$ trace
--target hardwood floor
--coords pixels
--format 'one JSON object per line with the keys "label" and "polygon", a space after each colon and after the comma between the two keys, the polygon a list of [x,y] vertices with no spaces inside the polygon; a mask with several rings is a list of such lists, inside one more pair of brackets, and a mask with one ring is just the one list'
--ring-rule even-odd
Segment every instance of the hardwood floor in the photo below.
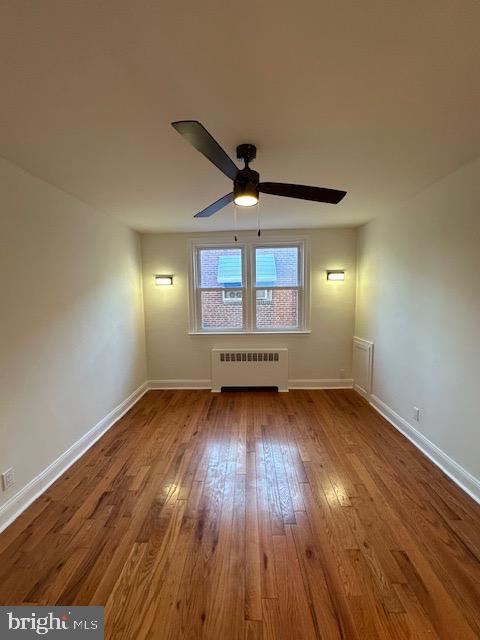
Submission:
{"label": "hardwood floor", "polygon": [[287,394],[241,392],[221,394],[186,391],[151,391],[0,537],[0,604],[106,604],[106,638],[177,640],[237,640],[424,639],[467,640],[480,637],[480,508],[352,391],[292,391]]}

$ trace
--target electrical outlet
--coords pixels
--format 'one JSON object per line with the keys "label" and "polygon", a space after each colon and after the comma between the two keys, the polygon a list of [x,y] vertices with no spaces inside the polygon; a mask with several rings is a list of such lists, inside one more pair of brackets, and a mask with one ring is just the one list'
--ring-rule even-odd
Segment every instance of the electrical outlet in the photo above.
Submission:
{"label": "electrical outlet", "polygon": [[3,473],[2,474],[2,486],[4,491],[5,491],[14,485],[15,481],[14,473],[14,469],[13,468],[9,468]]}
{"label": "electrical outlet", "polygon": [[413,406],[412,409],[412,416],[415,421],[418,422],[420,421],[420,408],[416,406]]}
{"label": "electrical outlet", "polygon": [[339,371],[339,375],[340,379],[344,379],[345,377],[345,369],[340,369]]}

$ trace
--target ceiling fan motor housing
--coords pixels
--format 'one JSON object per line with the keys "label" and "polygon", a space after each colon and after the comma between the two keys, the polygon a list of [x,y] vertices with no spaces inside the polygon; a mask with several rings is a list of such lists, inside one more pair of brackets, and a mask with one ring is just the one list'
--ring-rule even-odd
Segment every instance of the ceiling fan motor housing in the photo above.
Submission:
{"label": "ceiling fan motor housing", "polygon": [[234,199],[243,196],[252,196],[258,199],[259,197],[259,191],[258,187],[259,183],[259,173],[247,167],[239,171],[235,180],[234,181]]}

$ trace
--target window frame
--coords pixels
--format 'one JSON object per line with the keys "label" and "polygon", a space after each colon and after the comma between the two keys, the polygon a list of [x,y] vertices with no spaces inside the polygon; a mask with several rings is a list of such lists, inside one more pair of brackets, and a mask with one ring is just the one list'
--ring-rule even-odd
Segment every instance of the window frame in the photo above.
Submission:
{"label": "window frame", "polygon": [[[194,240],[190,240],[188,244],[189,260],[189,293],[188,298],[189,320],[189,335],[241,335],[250,334],[254,335],[271,334],[311,334],[309,323],[310,317],[310,284],[308,238],[283,237],[278,238],[247,240],[240,242],[233,242],[221,239],[208,242]],[[280,290],[297,290],[298,300],[298,327],[293,329],[287,328],[276,328],[256,329],[256,293],[257,289]],[[296,246],[299,251],[299,258],[297,264],[297,286],[256,286],[255,276],[256,266],[256,248],[284,248]],[[240,249],[242,257],[242,286],[233,288],[217,287],[200,287],[200,257],[202,249]],[[242,329],[234,328],[201,328],[201,291],[226,291],[231,290],[242,291]]]}
{"label": "window frame", "polygon": [[[251,243],[250,257],[251,265],[251,281],[249,294],[251,298],[250,311],[250,325],[252,333],[281,333],[302,331],[304,328],[304,283],[305,275],[304,252],[304,242],[287,242],[279,243],[255,241]],[[297,285],[283,286],[258,286],[256,282],[256,249],[281,248],[296,247],[298,251],[297,270]],[[256,322],[256,308],[257,304],[256,293],[259,290],[268,289],[272,291],[277,290],[297,290],[297,304],[298,326],[294,328],[282,327],[270,327],[263,329],[257,329]]]}

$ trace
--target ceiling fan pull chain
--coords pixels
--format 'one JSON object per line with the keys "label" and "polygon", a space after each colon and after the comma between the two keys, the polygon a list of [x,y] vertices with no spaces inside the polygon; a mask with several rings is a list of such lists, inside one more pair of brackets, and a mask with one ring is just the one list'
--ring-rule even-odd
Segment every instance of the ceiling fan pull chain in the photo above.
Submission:
{"label": "ceiling fan pull chain", "polygon": [[260,221],[260,201],[258,201],[256,205],[255,204],[257,211],[257,236],[259,237],[261,236]]}
{"label": "ceiling fan pull chain", "polygon": [[238,242],[237,231],[237,206],[238,205],[234,204],[234,241],[237,242]]}

